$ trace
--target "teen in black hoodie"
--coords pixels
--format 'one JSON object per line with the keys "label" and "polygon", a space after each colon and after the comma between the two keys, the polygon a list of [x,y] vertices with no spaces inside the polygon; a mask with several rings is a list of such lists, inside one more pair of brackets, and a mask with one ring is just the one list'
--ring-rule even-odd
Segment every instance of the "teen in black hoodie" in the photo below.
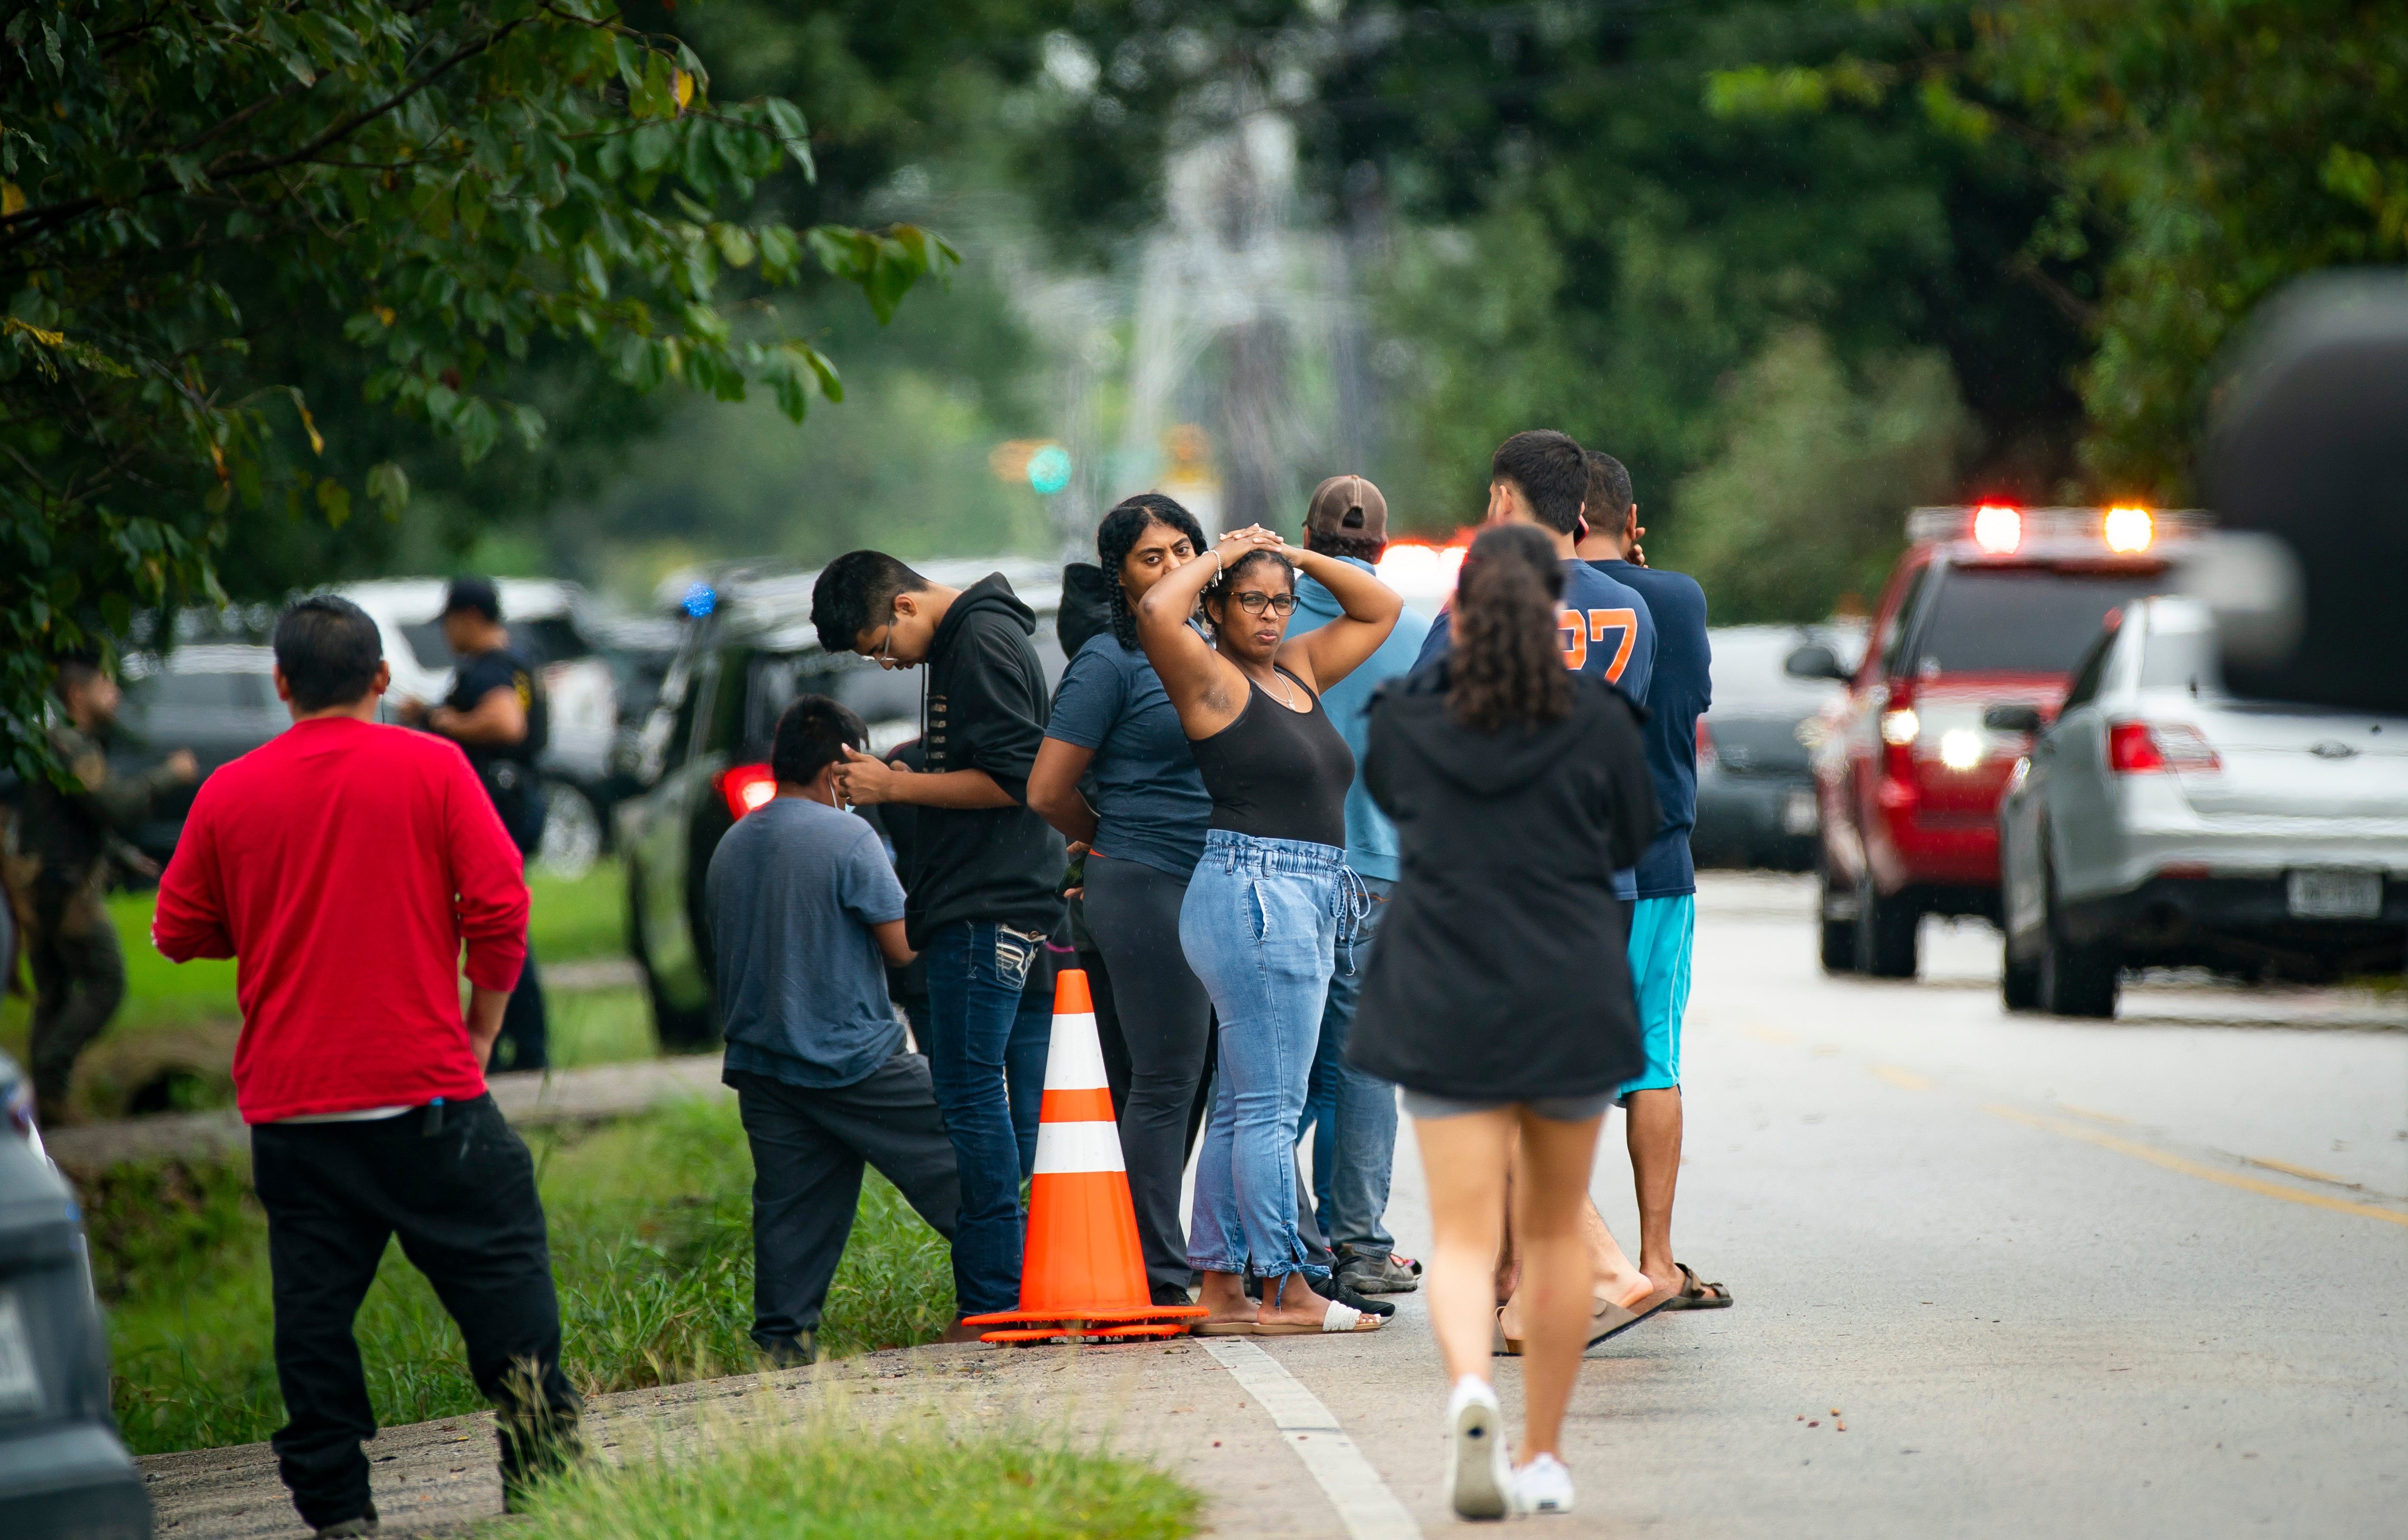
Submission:
{"label": "teen in black hoodie", "polygon": [[929,668],[922,742],[926,768],[915,773],[855,751],[839,772],[839,789],[855,806],[904,802],[916,807],[914,848],[906,873],[908,934],[928,963],[930,1066],[961,1174],[962,1206],[953,1241],[962,1315],[1017,1308],[1023,1240],[1020,1161],[1005,1093],[1004,1062],[1024,985],[1063,912],[1056,887],[1065,863],[1062,838],[1025,806],[1027,780],[1048,715],[1048,688],[1031,640],[1036,618],[999,573],[960,591],[933,583],[881,551],[854,551],[829,564],[813,585],[812,619],[825,650],[857,652],[891,668]]}

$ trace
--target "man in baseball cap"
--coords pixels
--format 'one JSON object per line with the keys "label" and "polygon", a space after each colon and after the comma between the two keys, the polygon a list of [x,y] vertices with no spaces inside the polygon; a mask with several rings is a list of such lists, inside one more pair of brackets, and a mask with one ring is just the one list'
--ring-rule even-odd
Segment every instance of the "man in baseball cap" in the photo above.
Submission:
{"label": "man in baseball cap", "polygon": [[[1360,1294],[1400,1292],[1417,1289],[1419,1263],[1393,1256],[1393,1238],[1383,1227],[1398,1126],[1394,1087],[1347,1063],[1343,1052],[1354,1014],[1360,974],[1340,973],[1328,988],[1304,1118],[1316,1135],[1313,1155],[1318,1219],[1336,1253],[1339,1281]],[[1346,800],[1347,863],[1363,877],[1372,898],[1357,947],[1368,945],[1400,871],[1397,834],[1364,788],[1361,768],[1367,758],[1368,705],[1381,683],[1412,669],[1430,623],[1408,608],[1374,655],[1323,695],[1324,706],[1355,755],[1356,775]],[[1387,504],[1381,491],[1366,478],[1352,474],[1331,477],[1314,489],[1304,520],[1304,547],[1372,572],[1387,543]],[[1291,638],[1340,616],[1342,607],[1324,585],[1299,573]]]}
{"label": "man in baseball cap", "polygon": [[[396,706],[404,721],[457,741],[522,854],[531,854],[540,843],[546,810],[536,764],[548,740],[548,710],[537,669],[511,647],[496,583],[488,577],[464,575],[450,581],[438,619],[454,658],[454,682],[443,704],[431,706],[410,698]],[[547,1067],[548,1020],[535,959],[530,950],[504,1017],[493,1067],[523,1070]]]}

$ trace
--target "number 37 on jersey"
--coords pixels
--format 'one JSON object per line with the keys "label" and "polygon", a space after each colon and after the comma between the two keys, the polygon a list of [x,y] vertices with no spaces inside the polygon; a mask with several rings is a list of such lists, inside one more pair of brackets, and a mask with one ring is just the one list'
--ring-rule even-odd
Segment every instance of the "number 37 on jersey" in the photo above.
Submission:
{"label": "number 37 on jersey", "polygon": [[1570,639],[1562,649],[1566,668],[1576,673],[1584,669],[1592,644],[1604,644],[1610,635],[1616,635],[1612,654],[1601,672],[1608,683],[1618,683],[1628,664],[1638,629],[1636,612],[1628,608],[1602,608],[1582,611],[1567,608],[1559,612],[1558,623],[1561,634]]}

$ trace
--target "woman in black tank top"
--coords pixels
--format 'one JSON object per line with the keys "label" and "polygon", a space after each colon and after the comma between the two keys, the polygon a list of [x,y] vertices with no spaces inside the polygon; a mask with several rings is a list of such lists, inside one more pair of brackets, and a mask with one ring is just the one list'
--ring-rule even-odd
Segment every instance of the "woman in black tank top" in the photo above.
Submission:
{"label": "woman in black tank top", "polygon": [[[1189,1231],[1189,1262],[1203,1274],[1204,1334],[1288,1334],[1376,1329],[1379,1320],[1319,1296],[1312,1285],[1327,1272],[1308,1264],[1296,1231],[1294,1146],[1339,937],[1357,918],[1364,890],[1344,863],[1344,800],[1354,772],[1353,756],[1321,704],[1320,692],[1349,675],[1386,639],[1402,606],[1398,595],[1358,567],[1287,546],[1259,526],[1223,536],[1214,552],[1159,579],[1139,604],[1139,637],[1181,720],[1213,806],[1205,850],[1182,902],[1179,934],[1187,962],[1213,997],[1221,1034],[1213,1109],[1201,1149]],[[1344,616],[1301,637],[1286,638],[1297,568],[1327,587]],[[1258,1308],[1241,1291],[1249,1268],[1267,1278]],[[1200,599],[1214,639],[1209,644],[1187,623]]]}

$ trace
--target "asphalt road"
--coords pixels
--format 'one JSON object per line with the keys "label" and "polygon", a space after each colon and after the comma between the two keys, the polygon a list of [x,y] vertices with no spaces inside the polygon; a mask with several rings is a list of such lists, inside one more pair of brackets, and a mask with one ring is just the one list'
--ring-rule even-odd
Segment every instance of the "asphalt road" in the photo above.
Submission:
{"label": "asphalt road", "polygon": [[[1703,884],[1684,1069],[1688,1134],[1674,1236],[1679,1255],[1737,1295],[1728,1311],[1662,1316],[1593,1350],[1574,1404],[1568,1452],[1580,1484],[1580,1512],[1544,1524],[1570,1535],[2384,1535],[2408,1534],[2408,998],[2329,991],[2240,991],[2179,978],[2132,987],[2114,1023],[2006,1016],[1998,1004],[1994,935],[1972,924],[1926,930],[1926,977],[1915,984],[1828,979],[1814,965],[1808,885],[1780,877],[1712,876]],[[1439,1500],[1440,1374],[1416,1294],[1375,1337],[1262,1344],[1325,1404],[1426,1532],[1453,1527]],[[1402,1134],[1390,1223],[1409,1255],[1426,1241],[1426,1205],[1409,1123]],[[1635,1216],[1616,1119],[1594,1190],[1610,1224],[1635,1241]],[[1499,1383],[1516,1418],[1517,1370],[1498,1360]]]}

